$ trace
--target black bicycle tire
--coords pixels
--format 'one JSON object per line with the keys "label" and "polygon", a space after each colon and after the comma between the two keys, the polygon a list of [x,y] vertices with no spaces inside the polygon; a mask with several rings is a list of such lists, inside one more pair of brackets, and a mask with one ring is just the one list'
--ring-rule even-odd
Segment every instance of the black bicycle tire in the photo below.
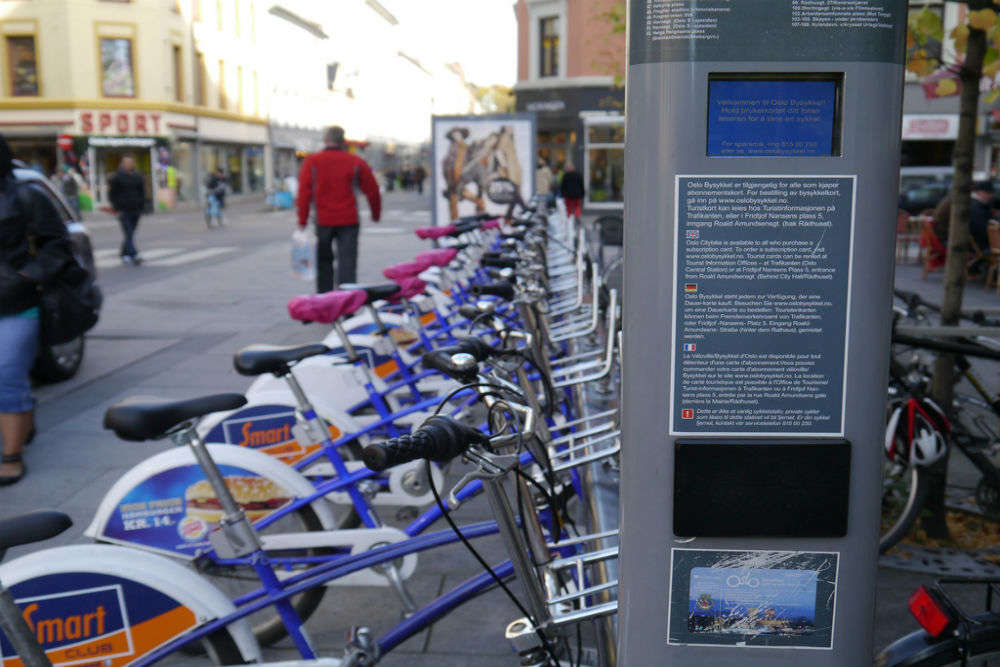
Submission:
{"label": "black bicycle tire", "polygon": [[918,518],[928,495],[929,483],[925,468],[921,466],[911,466],[909,470],[914,477],[905,509],[890,529],[879,538],[879,554],[884,554],[907,535]]}
{"label": "black bicycle tire", "polygon": [[[201,653],[207,653],[214,664],[222,666],[227,665],[239,665],[248,664],[239,649],[233,637],[228,630],[222,629],[208,636],[196,645],[201,649]],[[206,643],[208,646],[206,652]]]}
{"label": "black bicycle tire", "polygon": [[[962,664],[961,650],[963,643],[956,636],[935,640],[923,631],[916,631],[897,640],[880,652],[876,658],[875,664],[879,667],[948,667]],[[1000,665],[1000,624],[996,620],[996,616],[992,616],[987,627],[977,628],[973,635],[965,644],[969,653],[968,658],[970,667],[980,667],[980,660],[997,658],[995,665]]]}

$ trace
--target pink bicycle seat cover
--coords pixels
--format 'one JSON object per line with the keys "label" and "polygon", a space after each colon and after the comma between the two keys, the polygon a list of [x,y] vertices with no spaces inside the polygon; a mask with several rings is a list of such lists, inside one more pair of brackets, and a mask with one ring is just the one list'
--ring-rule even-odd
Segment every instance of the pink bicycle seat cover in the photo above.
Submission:
{"label": "pink bicycle seat cover", "polygon": [[416,228],[415,232],[418,238],[426,240],[431,239],[437,239],[455,232],[457,228],[453,225],[447,225],[449,226],[429,227]]}
{"label": "pink bicycle seat cover", "polygon": [[495,218],[484,221],[481,225],[481,228],[485,230],[496,229],[500,229],[500,222],[499,218]]}
{"label": "pink bicycle seat cover", "polygon": [[414,261],[421,262],[427,261],[432,266],[444,267],[451,263],[458,254],[458,250],[454,248],[439,248],[421,253],[416,256]]}
{"label": "pink bicycle seat cover", "polygon": [[408,299],[423,293],[428,284],[425,281],[416,277],[405,277],[394,280],[400,285],[400,291],[395,295],[388,299],[391,303],[396,303],[403,299]]}
{"label": "pink bicycle seat cover", "polygon": [[307,322],[333,323],[340,318],[354,313],[366,303],[367,293],[361,290],[352,290],[348,291],[332,291],[320,294],[302,295],[292,298],[288,303],[288,310],[291,317],[296,320]]}
{"label": "pink bicycle seat cover", "polygon": [[405,262],[387,267],[383,271],[383,275],[387,278],[399,282],[403,279],[415,277],[430,267],[432,263],[425,261],[415,261]]}

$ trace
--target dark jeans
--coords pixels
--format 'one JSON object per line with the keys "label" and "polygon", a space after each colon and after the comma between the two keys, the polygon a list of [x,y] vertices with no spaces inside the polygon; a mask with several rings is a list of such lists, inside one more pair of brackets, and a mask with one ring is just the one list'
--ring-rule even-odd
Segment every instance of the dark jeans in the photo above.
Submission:
{"label": "dark jeans", "polygon": [[316,225],[317,245],[317,294],[334,290],[334,255],[332,244],[336,240],[336,284],[356,282],[359,227],[355,225],[333,227]]}
{"label": "dark jeans", "polygon": [[123,239],[119,255],[124,256],[136,257],[138,252],[134,243],[134,237],[138,224],[141,213],[137,211],[132,212],[120,212],[119,219],[123,235]]}

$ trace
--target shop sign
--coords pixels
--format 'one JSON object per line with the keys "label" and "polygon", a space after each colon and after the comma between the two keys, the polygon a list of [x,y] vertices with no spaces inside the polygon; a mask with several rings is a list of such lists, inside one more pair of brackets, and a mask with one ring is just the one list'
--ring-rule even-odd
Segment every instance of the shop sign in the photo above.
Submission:
{"label": "shop sign", "polygon": [[76,134],[89,135],[93,134],[105,136],[159,136],[165,134],[165,123],[162,113],[147,111],[115,110],[78,110],[75,122]]}
{"label": "shop sign", "polygon": [[904,114],[902,126],[902,140],[953,140],[957,138],[959,117],[957,114]]}
{"label": "shop sign", "polygon": [[68,151],[73,148],[73,138],[69,135],[62,134],[57,139],[57,145],[61,150]]}

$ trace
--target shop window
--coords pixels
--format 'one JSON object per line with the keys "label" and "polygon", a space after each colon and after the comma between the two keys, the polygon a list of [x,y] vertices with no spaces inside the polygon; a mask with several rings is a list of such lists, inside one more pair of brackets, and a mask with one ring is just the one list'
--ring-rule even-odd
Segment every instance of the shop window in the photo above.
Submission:
{"label": "shop window", "polygon": [[136,97],[136,90],[135,71],[133,57],[133,42],[131,38],[115,37],[105,37],[100,39],[101,79],[101,85],[102,95],[106,97],[122,97],[129,98]]}
{"label": "shop window", "polygon": [[220,60],[218,64],[218,82],[219,104],[219,108],[223,110],[227,110],[229,103],[226,89],[225,72],[225,64],[223,60]]}
{"label": "shop window", "polygon": [[196,51],[195,56],[196,63],[195,72],[196,77],[194,89],[195,97],[194,104],[201,106],[206,105],[205,84],[208,78],[204,54]]}
{"label": "shop window", "polygon": [[264,173],[264,152],[262,147],[256,146],[247,148],[247,179],[248,191],[255,193],[264,191],[265,184]]}
{"label": "shop window", "polygon": [[615,144],[624,144],[624,125],[619,123],[615,124],[610,124],[592,125],[588,126],[588,133],[587,138],[588,142],[596,144],[604,144],[608,143]]}
{"label": "shop window", "polygon": [[30,35],[23,36],[6,36],[6,45],[8,68],[8,80],[10,84],[10,95],[15,96],[39,96],[39,83],[35,37]]}
{"label": "shop window", "polygon": [[589,203],[623,203],[624,149],[599,148],[588,151],[587,198]]}
{"label": "shop window", "polygon": [[586,186],[586,205],[598,208],[620,208],[623,204],[624,160],[624,142],[625,136],[624,119],[620,117],[602,118],[585,120],[585,156],[584,175]]}
{"label": "shop window", "polygon": [[560,38],[558,30],[559,16],[539,18],[539,38],[540,42],[539,77],[555,77],[559,75],[559,42]]}
{"label": "shop window", "polygon": [[184,102],[183,77],[183,62],[181,46],[177,45],[172,45],[172,52],[173,74],[175,100],[179,102]]}

